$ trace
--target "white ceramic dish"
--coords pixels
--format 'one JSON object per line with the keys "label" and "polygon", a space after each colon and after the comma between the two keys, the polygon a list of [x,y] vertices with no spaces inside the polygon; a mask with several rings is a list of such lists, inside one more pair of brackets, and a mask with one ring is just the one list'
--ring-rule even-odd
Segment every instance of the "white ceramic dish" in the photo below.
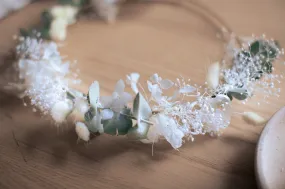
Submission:
{"label": "white ceramic dish", "polygon": [[261,135],[257,146],[256,157],[256,172],[257,180],[258,184],[261,189],[285,189],[285,107],[284,107],[276,113],[270,120],[265,127]]}

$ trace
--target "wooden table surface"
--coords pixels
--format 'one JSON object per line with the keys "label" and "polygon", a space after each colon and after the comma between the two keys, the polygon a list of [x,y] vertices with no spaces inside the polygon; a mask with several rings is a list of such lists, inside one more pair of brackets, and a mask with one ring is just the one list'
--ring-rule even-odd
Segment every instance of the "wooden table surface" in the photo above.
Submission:
{"label": "wooden table surface", "polygon": [[[178,151],[174,150],[164,140],[155,145],[153,157],[151,146],[129,141],[124,137],[113,137],[105,135],[95,138],[89,145],[77,144],[77,138],[72,125],[63,125],[58,129],[46,118],[41,118],[28,107],[24,107],[22,101],[8,97],[0,100],[0,188],[22,189],[61,188],[120,188],[171,189],[175,188],[190,189],[256,188],[254,169],[254,162],[255,150],[258,138],[263,128],[246,124],[238,114],[234,115],[230,126],[220,138],[212,138],[208,136],[196,137],[196,141],[187,143]],[[68,38],[61,49],[62,55],[68,55],[68,60],[78,60],[77,66],[81,71],[80,76],[84,83],[79,87],[86,91],[89,84],[94,80],[100,81],[103,95],[111,93],[117,80],[132,72],[138,72],[142,75],[141,81],[145,81],[152,74],[157,72],[163,77],[173,79],[180,75],[191,78],[193,83],[202,84],[205,78],[207,65],[212,61],[219,61],[223,54],[223,42],[217,38],[218,29],[206,18],[212,15],[204,16],[193,8],[191,12],[167,5],[143,4],[145,5],[129,5],[123,9],[123,13],[115,25],[107,25],[97,20],[88,20],[82,17],[79,22],[69,28]],[[196,0],[218,14],[238,35],[265,34],[278,40],[281,44],[285,46],[285,27],[283,23],[285,0]],[[51,2],[33,3],[19,12],[13,14],[4,20],[0,21],[0,50],[2,54],[15,46],[11,36],[17,33],[18,28],[37,22],[42,9],[49,6]],[[244,110],[257,111],[264,117],[268,118],[285,104],[284,91],[283,96],[278,99],[273,99],[270,105],[256,106],[258,99],[254,98],[246,106],[234,101],[234,110],[239,113]]]}

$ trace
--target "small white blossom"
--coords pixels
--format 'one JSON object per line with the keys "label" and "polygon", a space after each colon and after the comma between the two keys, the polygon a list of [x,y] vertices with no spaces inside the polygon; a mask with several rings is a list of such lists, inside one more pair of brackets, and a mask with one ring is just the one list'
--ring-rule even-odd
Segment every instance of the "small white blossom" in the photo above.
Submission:
{"label": "small white blossom", "polygon": [[78,8],[74,6],[64,5],[60,5],[52,7],[50,12],[53,17],[50,30],[50,35],[53,40],[57,40],[62,41],[66,39],[67,31],[67,26],[75,23],[76,21],[76,16],[78,12]]}
{"label": "small white blossom", "polygon": [[85,99],[81,98],[76,98],[74,101],[74,105],[75,109],[82,113],[83,114],[85,114],[89,109],[89,107],[88,103]]}
{"label": "small white blossom", "polygon": [[163,79],[165,80],[161,80],[159,83],[161,88],[165,90],[170,89],[174,84],[171,80],[167,79]]}
{"label": "small white blossom", "polygon": [[73,108],[72,103],[70,100],[64,100],[66,101],[62,101],[55,103],[51,110],[51,115],[55,122],[60,123],[64,122],[66,119],[66,118],[71,112]]}
{"label": "small white blossom", "polygon": [[267,120],[256,113],[254,112],[244,112],[243,115],[243,119],[250,124],[255,125],[264,125],[267,121]]}
{"label": "small white blossom", "polygon": [[88,142],[90,139],[90,132],[85,124],[81,122],[77,122],[75,126],[75,130],[78,136],[78,138],[86,142]]}
{"label": "small white blossom", "polygon": [[159,85],[157,84],[153,84],[149,81],[147,81],[148,89],[151,94],[152,98],[158,103],[160,103],[162,99],[162,91]]}
{"label": "small white blossom", "polygon": [[74,118],[74,119],[79,121],[80,120],[84,120],[85,113],[89,110],[89,106],[87,101],[85,99],[81,98],[76,98],[74,101],[74,108],[72,114],[72,115]]}
{"label": "small white blossom", "polygon": [[53,17],[54,20],[59,19],[65,20],[66,21],[68,25],[72,24],[76,22],[76,16],[78,12],[78,8],[74,6],[66,5],[59,5],[52,7],[50,12]]}
{"label": "small white blossom", "polygon": [[51,24],[50,33],[51,38],[54,40],[64,41],[66,39],[67,33],[67,28],[68,24],[67,20],[60,18],[56,18],[58,19],[54,19]]}
{"label": "small white blossom", "polygon": [[110,23],[114,22],[118,13],[118,7],[117,2],[120,0],[91,0],[91,4],[96,11],[99,16],[103,19]]}
{"label": "small white blossom", "polygon": [[127,75],[126,83],[131,86],[132,89],[135,94],[137,94],[139,91],[137,85],[140,75],[137,73],[132,73],[129,75]]}
{"label": "small white blossom", "polygon": [[114,115],[114,112],[111,110],[109,109],[105,109],[101,111],[102,120],[105,120],[112,119]]}
{"label": "small white blossom", "polygon": [[166,90],[171,88],[174,84],[171,80],[167,79],[163,79],[160,77],[159,77],[157,73],[155,74],[154,75],[150,77],[150,81],[156,84],[158,84],[161,89]]}
{"label": "small white blossom", "polygon": [[218,62],[211,64],[208,69],[207,77],[207,81],[206,79],[208,86],[212,89],[216,89],[218,87],[220,78],[220,66]]}
{"label": "small white blossom", "polygon": [[104,96],[100,98],[100,101],[104,108],[109,108],[115,112],[119,112],[132,100],[132,96],[128,93],[124,91],[125,87],[123,80],[119,80],[116,85],[115,87],[115,91],[113,92],[112,96]]}
{"label": "small white blossom", "polygon": [[150,77],[150,80],[154,83],[159,83],[162,79],[163,78],[159,77],[157,73],[156,73]]}
{"label": "small white blossom", "polygon": [[164,136],[167,141],[171,144],[174,149],[177,149],[181,147],[182,145],[184,134],[178,127],[178,126],[174,119],[165,115],[161,114],[158,114],[157,117],[156,124],[156,128],[161,135]]}
{"label": "small white blossom", "polygon": [[188,85],[185,86],[179,89],[179,93],[183,94],[192,93],[197,90],[196,89],[196,88],[192,86]]}

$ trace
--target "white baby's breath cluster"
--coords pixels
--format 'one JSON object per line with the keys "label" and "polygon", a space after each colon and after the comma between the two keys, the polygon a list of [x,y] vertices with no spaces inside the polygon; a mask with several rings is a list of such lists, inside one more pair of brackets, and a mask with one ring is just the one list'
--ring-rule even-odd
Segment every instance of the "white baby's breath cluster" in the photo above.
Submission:
{"label": "white baby's breath cluster", "polygon": [[19,76],[24,82],[23,84],[26,88],[25,94],[31,98],[31,103],[37,107],[45,114],[52,114],[55,120],[61,121],[65,120],[65,117],[59,114],[53,111],[59,111],[67,113],[71,111],[72,103],[67,98],[66,93],[69,89],[69,83],[71,80],[67,77],[70,72],[69,68],[70,64],[69,62],[64,62],[62,58],[59,53],[57,44],[53,42],[49,42],[41,40],[34,38],[26,37],[28,38],[21,38],[19,44],[16,48],[17,55],[19,58],[18,64],[19,72]]}

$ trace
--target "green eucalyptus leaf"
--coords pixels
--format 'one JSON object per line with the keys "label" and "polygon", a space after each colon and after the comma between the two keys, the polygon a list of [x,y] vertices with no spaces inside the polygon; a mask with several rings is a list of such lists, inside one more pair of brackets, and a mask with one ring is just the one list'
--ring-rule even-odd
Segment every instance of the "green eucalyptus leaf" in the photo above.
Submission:
{"label": "green eucalyptus leaf", "polygon": [[84,118],[87,123],[90,123],[95,115],[96,115],[95,110],[95,109],[91,107],[86,113],[85,112]]}
{"label": "green eucalyptus leaf", "polygon": [[132,116],[132,113],[130,108],[126,107],[121,110],[121,114],[126,115],[130,117]]}
{"label": "green eucalyptus leaf", "polygon": [[[152,111],[148,103],[143,96],[139,93],[138,93],[135,98],[134,100],[133,107],[133,116],[139,120],[142,119],[148,120],[152,114]],[[139,124],[142,122],[137,123]]]}
{"label": "green eucalyptus leaf", "polygon": [[231,94],[229,93],[226,94],[230,99],[232,102],[233,98]]}
{"label": "green eucalyptus leaf", "polygon": [[[25,29],[21,28],[20,31],[20,36],[25,37],[29,37],[38,39],[39,38],[49,39],[49,29],[46,29],[42,27],[38,28],[40,27],[36,28],[30,29]],[[39,33],[42,35],[38,36],[38,34]]]}
{"label": "green eucalyptus leaf", "polygon": [[80,7],[90,2],[88,1],[90,0],[58,0],[58,3],[62,5],[67,5],[76,6]]}
{"label": "green eucalyptus leaf", "polygon": [[148,120],[152,114],[151,108],[150,107],[148,103],[143,96],[139,93],[138,93],[135,98],[134,100],[133,107],[133,115],[138,121],[136,125],[129,130],[127,135],[128,137],[129,138],[135,140],[141,139],[145,139],[147,135],[150,125],[144,122],[140,121],[141,119]]}
{"label": "green eucalyptus leaf", "polygon": [[86,97],[87,99],[87,101],[90,105],[90,100],[88,92]]}
{"label": "green eucalyptus leaf", "polygon": [[67,98],[71,100],[74,100],[75,98],[73,94],[71,92],[67,91],[66,94]]}
{"label": "green eucalyptus leaf", "polygon": [[112,119],[106,120],[102,120],[102,122],[104,129],[104,133],[112,135],[125,135],[127,134],[129,129],[132,128],[132,120],[129,116],[123,115],[119,113],[115,115],[114,115]]}
{"label": "green eucalyptus leaf", "polygon": [[250,52],[252,55],[253,56],[257,55],[260,51],[261,47],[261,45],[260,41],[253,41],[255,42],[251,43],[250,48]]}
{"label": "green eucalyptus leaf", "polygon": [[96,110],[99,102],[99,98],[100,92],[99,83],[98,81],[94,81],[89,88],[88,98],[91,106]]}
{"label": "green eucalyptus leaf", "polygon": [[269,59],[273,59],[277,57],[278,53],[278,46],[276,44],[272,44],[266,41],[262,41],[256,41],[251,44],[250,49],[252,55],[254,56],[258,54],[264,55],[261,58],[268,60]]}
{"label": "green eucalyptus leaf", "polygon": [[70,89],[69,88],[68,93],[70,93],[70,95],[71,95],[78,98],[84,98],[86,95],[79,91],[74,89]]}
{"label": "green eucalyptus leaf", "polygon": [[127,134],[127,137],[132,140],[138,140],[145,139],[147,138],[147,134],[150,127],[150,125],[146,123],[141,122],[140,124],[136,124],[135,126],[130,129],[129,130]]}
{"label": "green eucalyptus leaf", "polygon": [[45,39],[50,39],[50,37],[49,28],[42,28],[37,31],[41,34],[40,37],[40,38]]}
{"label": "green eucalyptus leaf", "polygon": [[73,3],[73,0],[58,0],[58,3],[62,5],[73,5],[74,1]]}
{"label": "green eucalyptus leaf", "polygon": [[20,27],[19,32],[22,37],[27,37],[31,35],[31,31],[23,28],[21,28]]}
{"label": "green eucalyptus leaf", "polygon": [[41,23],[44,28],[49,29],[52,21],[53,19],[53,18],[50,12],[48,11],[50,10],[46,10],[42,12],[41,17]]}
{"label": "green eucalyptus leaf", "polygon": [[247,90],[242,88],[238,88],[230,90],[229,90],[227,94],[239,100],[245,100],[248,96]]}

